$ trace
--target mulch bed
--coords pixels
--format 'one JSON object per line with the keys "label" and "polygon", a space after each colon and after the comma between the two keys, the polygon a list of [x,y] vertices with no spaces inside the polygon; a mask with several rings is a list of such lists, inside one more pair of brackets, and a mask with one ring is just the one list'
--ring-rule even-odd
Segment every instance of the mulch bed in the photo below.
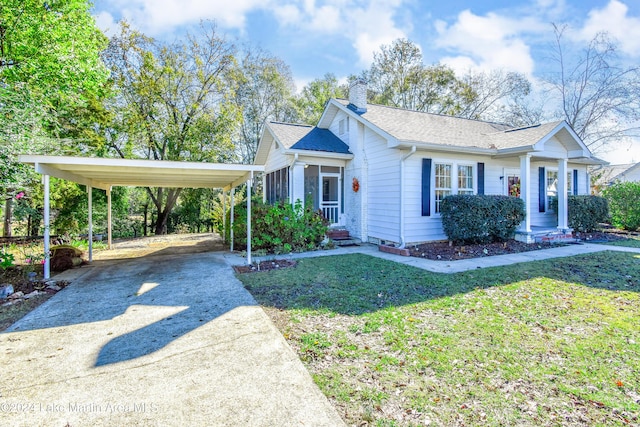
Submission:
{"label": "mulch bed", "polygon": [[[58,291],[47,288],[47,282],[52,282],[52,279],[45,280],[43,279],[38,279],[31,281],[27,278],[24,271],[19,267],[13,267],[5,270],[0,270],[0,286],[7,284],[11,284],[14,288],[14,292],[22,292],[26,295],[36,290],[50,294],[56,294]],[[67,286],[69,282],[53,280],[58,287],[63,288]],[[41,276],[41,271],[38,275]]]}
{"label": "mulch bed", "polygon": [[264,261],[250,265],[233,266],[235,271],[240,274],[258,272],[263,271],[276,270],[286,268],[293,267],[298,263],[293,260],[275,259],[274,260]]}
{"label": "mulch bed", "polygon": [[[411,256],[421,258],[433,260],[449,261],[483,257],[517,253],[546,249],[566,245],[561,243],[542,243],[528,244],[513,240],[503,242],[480,244],[450,245],[449,242],[434,242],[408,247]],[[590,233],[576,233],[575,237],[585,242],[607,242],[627,239],[628,235],[614,232],[594,232]]]}

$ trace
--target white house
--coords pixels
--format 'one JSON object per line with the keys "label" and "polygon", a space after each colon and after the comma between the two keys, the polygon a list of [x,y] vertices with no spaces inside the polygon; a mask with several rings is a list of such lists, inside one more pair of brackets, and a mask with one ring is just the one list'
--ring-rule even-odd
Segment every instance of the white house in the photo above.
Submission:
{"label": "white house", "polygon": [[600,192],[605,188],[617,182],[640,182],[640,163],[634,163],[632,164],[628,164],[610,165],[590,168],[591,174],[596,177],[595,186],[596,193]]}
{"label": "white house", "polygon": [[[346,228],[352,236],[368,242],[405,245],[446,239],[440,217],[440,201],[449,194],[499,194],[520,197],[525,201],[527,214],[516,237],[532,243],[537,231],[567,233],[567,194],[590,194],[588,166],[604,164],[596,159],[568,124],[562,121],[513,129],[505,125],[368,104],[366,100],[366,84],[358,80],[350,87],[349,100],[330,99],[317,126],[311,126],[271,122],[266,125],[260,141],[254,163],[265,166],[264,187],[266,201],[301,200],[321,210],[333,225]],[[558,198],[558,215],[551,210],[550,199]]]}

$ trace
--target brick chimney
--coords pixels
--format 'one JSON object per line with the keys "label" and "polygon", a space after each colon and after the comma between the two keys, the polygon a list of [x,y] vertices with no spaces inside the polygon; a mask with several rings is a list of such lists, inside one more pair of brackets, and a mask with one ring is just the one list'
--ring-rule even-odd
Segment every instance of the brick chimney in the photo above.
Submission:
{"label": "brick chimney", "polygon": [[349,107],[357,113],[362,114],[367,111],[367,85],[365,81],[361,79],[357,79],[350,85],[349,90]]}

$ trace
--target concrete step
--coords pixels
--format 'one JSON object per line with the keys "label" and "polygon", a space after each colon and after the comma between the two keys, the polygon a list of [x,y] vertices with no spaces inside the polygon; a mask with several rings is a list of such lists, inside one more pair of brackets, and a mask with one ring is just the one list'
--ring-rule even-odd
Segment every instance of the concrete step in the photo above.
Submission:
{"label": "concrete step", "polygon": [[349,230],[336,228],[337,229],[329,229],[326,234],[327,236],[333,240],[340,239],[346,239],[350,238]]}
{"label": "concrete step", "polygon": [[362,244],[361,239],[350,237],[348,238],[340,238],[334,239],[332,238],[333,243],[337,246],[356,246]]}

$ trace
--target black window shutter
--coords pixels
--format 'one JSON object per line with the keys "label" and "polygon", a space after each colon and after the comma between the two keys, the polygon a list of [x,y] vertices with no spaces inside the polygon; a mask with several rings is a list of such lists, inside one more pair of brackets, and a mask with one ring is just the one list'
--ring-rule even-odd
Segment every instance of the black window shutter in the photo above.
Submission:
{"label": "black window shutter", "polygon": [[578,195],[578,171],[579,170],[575,169],[573,171],[573,195]]}
{"label": "black window shutter", "polygon": [[422,216],[430,216],[431,211],[430,207],[431,195],[431,175],[432,159],[422,159]]}
{"label": "black window shutter", "polygon": [[480,162],[477,165],[477,180],[478,184],[477,188],[478,188],[477,194],[480,195],[485,195],[484,174],[485,164]]}
{"label": "black window shutter", "polygon": [[539,212],[546,212],[546,172],[544,167],[539,167]]}

